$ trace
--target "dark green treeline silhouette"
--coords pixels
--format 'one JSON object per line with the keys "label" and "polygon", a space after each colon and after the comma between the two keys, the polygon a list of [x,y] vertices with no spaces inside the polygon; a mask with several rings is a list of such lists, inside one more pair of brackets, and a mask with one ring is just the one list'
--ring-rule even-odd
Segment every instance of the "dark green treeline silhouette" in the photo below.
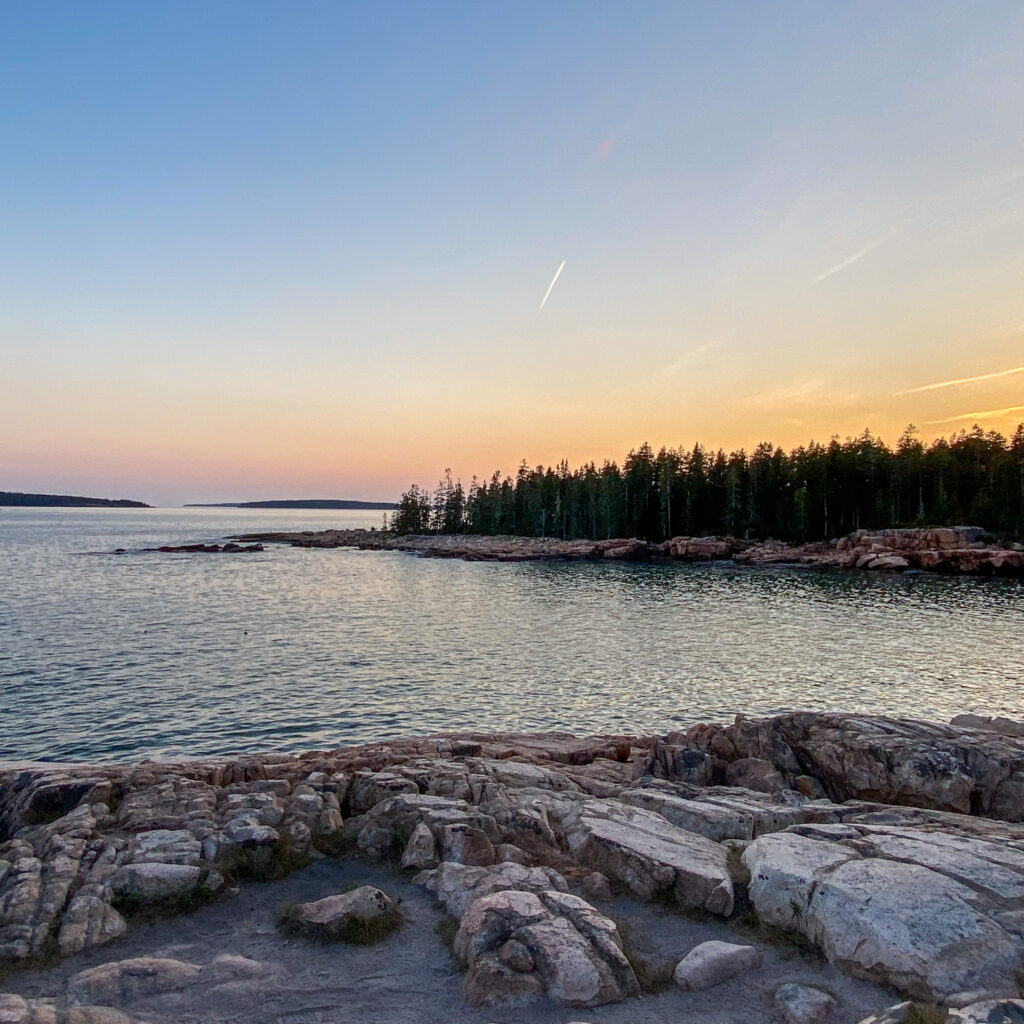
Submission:
{"label": "dark green treeline silhouette", "polygon": [[1006,537],[1024,536],[1024,426],[1019,424],[1011,439],[979,427],[924,445],[911,425],[892,449],[866,429],[859,437],[805,445],[788,453],[765,442],[750,452],[712,452],[698,444],[691,450],[661,448],[656,454],[647,443],[630,452],[623,463],[587,464],[571,472],[566,461],[553,468],[520,466],[514,478],[495,472],[488,482],[474,479],[467,490],[447,472],[433,494],[414,485],[401,498],[388,529],[398,533],[465,533],[598,539],[631,536],[655,542],[682,535],[724,535],[804,541],[831,539],[857,530],[904,526],[978,525]]}

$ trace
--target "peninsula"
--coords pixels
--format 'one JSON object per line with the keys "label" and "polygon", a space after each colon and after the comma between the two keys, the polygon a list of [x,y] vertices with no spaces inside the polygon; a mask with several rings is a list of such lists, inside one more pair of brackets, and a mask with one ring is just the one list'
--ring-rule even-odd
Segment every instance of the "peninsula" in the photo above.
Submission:
{"label": "peninsula", "polygon": [[369,510],[392,511],[398,507],[395,502],[378,502],[354,500],[314,499],[299,499],[295,500],[272,500],[202,504],[185,504],[185,508],[231,508],[254,509],[293,509],[316,510]]}
{"label": "peninsula", "polygon": [[967,526],[951,528],[857,531],[836,541],[789,544],[777,540],[751,541],[730,537],[674,537],[658,544],[629,537],[603,540],[571,540],[554,538],[460,534],[424,534],[402,535],[370,530],[337,530],[243,534],[232,538],[236,541],[289,544],[296,547],[317,548],[355,547],[362,550],[407,551],[426,557],[455,558],[470,561],[602,560],[633,561],[676,560],[690,562],[730,561],[743,565],[783,564],[893,572],[917,571],[1002,576],[1024,576],[1024,543],[1002,544],[978,527]]}
{"label": "peninsula", "polygon": [[126,499],[111,499],[79,496],[0,491],[0,506],[27,507],[96,507],[151,508],[148,504],[138,501]]}
{"label": "peninsula", "polygon": [[963,714],[948,724],[875,716],[793,712],[657,735],[440,734],[302,754],[250,754],[186,762],[125,765],[0,764],[0,960],[6,968],[0,1012],[10,1024],[171,1024],[176,1020],[333,1021],[341,1005],[346,1019],[559,1024],[574,1006],[600,1024],[772,1020],[796,1024],[1012,1024],[1024,1018],[1024,723]]}

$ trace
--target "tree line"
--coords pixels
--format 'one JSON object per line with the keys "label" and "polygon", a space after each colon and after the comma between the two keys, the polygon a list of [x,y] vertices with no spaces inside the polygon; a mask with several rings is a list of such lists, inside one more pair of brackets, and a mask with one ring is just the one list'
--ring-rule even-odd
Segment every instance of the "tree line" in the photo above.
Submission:
{"label": "tree line", "polygon": [[907,526],[977,525],[1005,537],[1024,537],[1024,426],[1020,424],[1011,438],[978,427],[924,444],[911,424],[892,449],[869,430],[845,441],[813,442],[788,452],[765,442],[750,451],[711,451],[698,444],[691,449],[662,447],[656,454],[647,442],[628,454],[620,467],[616,462],[589,463],[571,471],[566,460],[553,467],[520,465],[514,478],[495,472],[488,481],[474,478],[467,489],[447,471],[434,492],[413,485],[400,500],[386,527],[395,533],[464,533],[597,539],[629,536],[656,542],[680,535],[729,535],[751,539],[771,537],[797,542],[835,538],[855,530]]}

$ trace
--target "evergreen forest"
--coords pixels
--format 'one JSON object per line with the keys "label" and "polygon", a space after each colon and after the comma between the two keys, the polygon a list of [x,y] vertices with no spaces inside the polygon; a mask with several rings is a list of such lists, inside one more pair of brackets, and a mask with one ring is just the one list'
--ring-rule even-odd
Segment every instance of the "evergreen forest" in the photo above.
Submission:
{"label": "evergreen forest", "polygon": [[658,542],[674,536],[729,535],[751,539],[771,537],[794,542],[833,539],[858,529],[975,524],[1006,539],[1024,537],[1024,424],[1020,424],[1011,438],[977,427],[925,445],[910,425],[892,448],[868,430],[856,437],[802,446],[788,452],[765,442],[750,451],[711,451],[698,444],[690,450],[663,448],[656,453],[646,442],[628,454],[623,462],[589,463],[571,471],[566,461],[554,467],[520,465],[514,478],[495,472],[487,481],[474,478],[467,488],[448,471],[433,492],[413,485],[400,500],[386,527],[394,533],[463,533],[598,539],[628,536]]}

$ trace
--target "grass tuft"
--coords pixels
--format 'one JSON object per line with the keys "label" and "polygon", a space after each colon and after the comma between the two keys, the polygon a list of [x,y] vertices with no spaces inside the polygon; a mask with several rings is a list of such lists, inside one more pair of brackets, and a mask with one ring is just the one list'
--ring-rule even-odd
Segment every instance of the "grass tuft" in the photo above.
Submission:
{"label": "grass tuft", "polygon": [[290,835],[284,831],[275,844],[269,847],[237,848],[221,856],[217,863],[217,869],[229,883],[244,880],[263,882],[278,880],[309,865],[310,861],[308,854],[296,850]]}
{"label": "grass tuft", "polygon": [[932,1004],[915,1002],[907,1010],[903,1019],[903,1024],[945,1024],[949,1014],[949,1009]]}
{"label": "grass tuft", "polygon": [[208,887],[205,877],[201,877],[199,883],[187,893],[155,899],[145,899],[135,894],[116,894],[111,900],[111,907],[127,919],[149,922],[192,913],[213,899],[216,893]]}

